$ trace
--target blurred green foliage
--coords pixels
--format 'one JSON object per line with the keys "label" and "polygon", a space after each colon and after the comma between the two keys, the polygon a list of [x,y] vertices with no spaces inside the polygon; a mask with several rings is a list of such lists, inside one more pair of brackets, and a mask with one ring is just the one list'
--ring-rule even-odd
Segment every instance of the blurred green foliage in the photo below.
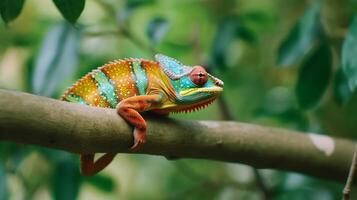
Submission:
{"label": "blurred green foliage", "polygon": [[356,68],[357,62],[356,54],[357,52],[357,16],[355,16],[351,24],[343,44],[342,55],[342,69],[347,79],[348,84],[351,91],[352,91],[356,90],[357,86],[357,66]]}
{"label": "blurred green foliage", "polygon": [[[223,97],[231,114],[236,120],[306,131],[316,131],[323,134],[352,138],[357,130],[357,103],[356,86],[357,74],[356,49],[357,19],[347,15],[347,27],[330,26],[327,21],[334,13],[334,1],[314,1],[280,0],[274,1],[254,0],[250,1],[224,0],[181,1],[165,0],[55,0],[51,1],[29,0],[0,0],[0,88],[19,90],[56,98],[76,80],[91,70],[111,60],[128,57],[152,59],[156,51],[171,56],[189,65],[202,64],[226,83]],[[37,147],[0,142],[0,199],[263,199],[262,191],[257,186],[251,169],[243,165],[191,159],[171,161],[159,157],[136,155],[120,155],[108,168],[98,175],[88,178],[80,177],[77,156],[68,153]],[[271,193],[271,199],[339,199],[343,185],[292,173],[269,170],[262,170],[263,179]],[[222,120],[221,106],[215,104],[197,113],[173,115],[176,118]],[[356,8],[355,2],[335,1],[343,7]]]}

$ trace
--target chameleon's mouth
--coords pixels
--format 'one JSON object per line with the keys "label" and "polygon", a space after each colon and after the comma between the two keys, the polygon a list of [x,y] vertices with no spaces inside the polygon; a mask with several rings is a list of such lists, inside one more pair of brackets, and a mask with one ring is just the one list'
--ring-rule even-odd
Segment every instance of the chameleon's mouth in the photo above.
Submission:
{"label": "chameleon's mouth", "polygon": [[194,94],[201,93],[199,92],[212,93],[219,93],[223,91],[223,88],[222,87],[214,86],[213,87],[205,88],[192,88],[181,91],[179,92],[180,96],[188,96]]}
{"label": "chameleon's mouth", "polygon": [[208,106],[209,105],[214,102],[214,101],[217,97],[218,96],[213,96],[215,97],[210,98],[205,101],[195,104],[190,105],[182,106],[178,109],[177,108],[175,109],[170,110],[169,112],[174,113],[181,113],[183,112],[188,113],[193,111],[197,111]]}

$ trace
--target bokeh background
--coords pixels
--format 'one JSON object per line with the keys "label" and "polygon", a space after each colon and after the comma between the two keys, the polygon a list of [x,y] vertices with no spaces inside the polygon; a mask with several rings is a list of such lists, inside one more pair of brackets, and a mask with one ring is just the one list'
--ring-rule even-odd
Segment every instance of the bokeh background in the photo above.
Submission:
{"label": "bokeh background", "polygon": [[[53,98],[57,98],[76,80],[93,69],[111,60],[130,57],[152,59],[155,53],[162,53],[175,58],[188,65],[201,64],[225,82],[225,90],[220,100],[206,109],[195,113],[171,115],[175,118],[219,120],[234,120],[354,139],[357,131],[357,96],[355,90],[357,83],[357,21],[354,17],[357,2],[333,0],[320,1],[306,0],[277,0],[273,1],[257,0],[134,0],[86,0],[82,14],[83,1],[57,0],[23,0],[6,1],[0,0],[0,73],[0,88],[22,91]],[[85,178],[79,175],[78,156],[61,151],[0,141],[0,199],[139,199],[279,199],[340,199],[343,184],[310,177],[295,173],[265,169],[257,171],[245,165],[193,159],[171,160],[157,156],[119,154],[111,165],[94,177]]]}

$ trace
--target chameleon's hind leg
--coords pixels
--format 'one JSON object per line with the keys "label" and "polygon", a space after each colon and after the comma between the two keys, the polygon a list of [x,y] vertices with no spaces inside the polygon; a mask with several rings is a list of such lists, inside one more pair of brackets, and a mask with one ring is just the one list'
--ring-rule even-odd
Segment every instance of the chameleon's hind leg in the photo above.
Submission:
{"label": "chameleon's hind leg", "polygon": [[106,153],[98,159],[99,160],[94,161],[94,154],[81,154],[80,159],[80,164],[81,174],[85,176],[90,176],[94,175],[105,168],[113,159],[115,157],[116,153]]}
{"label": "chameleon's hind leg", "polygon": [[158,94],[154,94],[152,95],[148,95],[136,96],[130,97],[121,101],[117,106],[117,110],[118,114],[122,116],[126,121],[135,127],[133,132],[134,138],[134,143],[131,149],[134,150],[138,150],[146,141],[146,132],[147,126],[145,121],[139,112],[149,111],[147,110],[153,109],[153,105],[154,105],[160,102],[163,96]]}

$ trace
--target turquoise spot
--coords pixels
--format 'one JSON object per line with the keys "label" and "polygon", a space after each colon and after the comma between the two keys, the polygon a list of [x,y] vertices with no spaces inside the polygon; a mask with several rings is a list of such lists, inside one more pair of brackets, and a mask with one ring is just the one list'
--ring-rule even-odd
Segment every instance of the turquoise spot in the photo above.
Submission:
{"label": "turquoise spot", "polygon": [[192,88],[197,88],[198,86],[194,84],[188,76],[183,76],[185,77],[182,77],[178,80],[172,80],[170,79],[171,84],[174,90],[179,101],[184,101],[188,98],[189,99],[192,97],[182,97],[179,95],[180,91],[181,91]]}
{"label": "turquoise spot", "polygon": [[177,95],[180,91],[180,80],[174,80],[170,79],[170,82],[173,88]]}
{"label": "turquoise spot", "polygon": [[80,97],[73,94],[68,94],[65,98],[68,102],[77,103],[85,105],[87,105],[85,101]]}
{"label": "turquoise spot", "polygon": [[141,66],[140,62],[138,61],[133,61],[132,64],[132,69],[134,73],[135,77],[135,78],[132,79],[134,80],[139,93],[139,95],[144,95],[146,94],[147,84],[148,83],[147,76],[145,71]]}
{"label": "turquoise spot", "polygon": [[115,90],[112,84],[108,78],[103,72],[99,71],[92,73],[92,76],[95,80],[97,83],[97,87],[99,91],[101,96],[110,104],[110,106],[114,108],[117,105],[118,101],[115,92]]}
{"label": "turquoise spot", "polygon": [[183,90],[191,88],[196,88],[197,86],[192,82],[188,76],[185,76],[183,77],[178,80],[170,80],[171,84],[176,92],[177,93],[178,93],[182,90]]}

